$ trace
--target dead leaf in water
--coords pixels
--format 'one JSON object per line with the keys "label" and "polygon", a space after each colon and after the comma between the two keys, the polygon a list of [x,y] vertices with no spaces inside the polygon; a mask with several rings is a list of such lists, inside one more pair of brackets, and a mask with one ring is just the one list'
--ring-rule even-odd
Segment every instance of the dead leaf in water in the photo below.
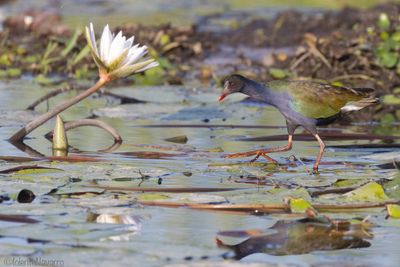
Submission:
{"label": "dead leaf in water", "polygon": [[16,173],[23,174],[28,174],[37,173],[37,170],[42,170],[48,172],[46,171],[51,170],[64,171],[61,169],[57,168],[47,167],[35,165],[28,165],[26,166],[19,166],[3,170],[0,171],[0,174]]}
{"label": "dead leaf in water", "polygon": [[131,157],[147,159],[163,159],[167,158],[183,156],[185,154],[175,154],[159,152],[145,151],[134,151],[132,152],[120,152],[116,154],[118,154]]}
{"label": "dead leaf in water", "polygon": [[16,162],[20,163],[27,162],[38,161],[41,159],[39,158],[28,157],[10,156],[0,156],[0,160],[8,162]]}
{"label": "dead leaf in water", "polygon": [[4,221],[20,223],[29,223],[34,224],[32,223],[37,223],[40,221],[33,219],[29,218],[29,216],[25,215],[16,215],[4,214],[0,214],[0,221]]}
{"label": "dead leaf in water", "polygon": [[246,188],[227,188],[205,187],[173,187],[153,188],[147,187],[149,188],[141,187],[123,187],[107,186],[93,185],[88,186],[88,187],[104,189],[104,190],[121,191],[145,192],[154,192],[177,193],[189,193],[212,192],[220,192],[227,191],[242,190]]}

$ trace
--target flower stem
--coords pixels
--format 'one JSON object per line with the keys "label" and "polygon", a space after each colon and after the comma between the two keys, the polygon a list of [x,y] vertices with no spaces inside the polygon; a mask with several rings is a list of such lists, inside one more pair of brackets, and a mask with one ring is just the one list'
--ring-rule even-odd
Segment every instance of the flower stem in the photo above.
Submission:
{"label": "flower stem", "polygon": [[34,130],[58,114],[84,99],[97,91],[110,80],[101,78],[95,83],[95,85],[83,92],[73,98],[62,103],[57,106],[52,110],[46,113],[41,115],[29,123],[24,127],[14,134],[9,140],[12,143],[17,143],[22,141],[25,137],[27,135]]}

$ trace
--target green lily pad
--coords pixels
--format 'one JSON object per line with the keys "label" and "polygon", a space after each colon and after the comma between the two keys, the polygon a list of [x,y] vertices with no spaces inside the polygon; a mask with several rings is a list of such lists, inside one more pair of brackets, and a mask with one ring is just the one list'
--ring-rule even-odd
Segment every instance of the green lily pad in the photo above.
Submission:
{"label": "green lily pad", "polygon": [[400,205],[394,204],[388,204],[387,206],[386,204],[387,211],[389,216],[393,218],[398,218],[396,219],[400,218]]}
{"label": "green lily pad", "polygon": [[383,201],[388,199],[388,197],[385,193],[381,185],[375,182],[371,182],[369,183],[364,185],[359,188],[356,189],[345,194],[343,195],[346,196],[349,200],[356,201]]}
{"label": "green lily pad", "polygon": [[292,213],[304,213],[310,208],[312,208],[312,205],[307,201],[301,198],[292,198],[294,199],[290,199],[289,203],[290,207]]}
{"label": "green lily pad", "polygon": [[137,196],[137,198],[138,201],[149,201],[162,200],[169,199],[169,197],[165,195],[153,193],[144,193]]}

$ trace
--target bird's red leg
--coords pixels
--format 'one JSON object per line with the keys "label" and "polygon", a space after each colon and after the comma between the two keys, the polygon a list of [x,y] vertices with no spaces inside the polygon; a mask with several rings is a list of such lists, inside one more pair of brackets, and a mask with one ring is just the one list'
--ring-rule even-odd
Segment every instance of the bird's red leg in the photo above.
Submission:
{"label": "bird's red leg", "polygon": [[246,152],[231,154],[225,155],[226,158],[230,158],[247,157],[255,155],[255,158],[250,162],[253,162],[259,158],[261,156],[268,160],[268,161],[276,163],[276,161],[267,155],[268,153],[281,152],[291,150],[292,146],[292,135],[288,135],[288,143],[286,146],[274,148],[258,150],[255,150]]}
{"label": "bird's red leg", "polygon": [[324,152],[325,146],[324,142],[322,140],[319,136],[320,135],[316,134],[315,137],[319,143],[320,147],[320,150],[315,163],[313,167],[313,171],[316,172],[318,172],[318,167]]}

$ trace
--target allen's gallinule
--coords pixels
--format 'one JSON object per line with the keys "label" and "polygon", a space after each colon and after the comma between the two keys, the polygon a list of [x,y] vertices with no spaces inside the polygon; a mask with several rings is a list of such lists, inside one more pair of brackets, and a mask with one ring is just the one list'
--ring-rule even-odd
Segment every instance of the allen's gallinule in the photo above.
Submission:
{"label": "allen's gallinule", "polygon": [[292,138],[296,128],[301,125],[316,138],[320,146],[320,150],[313,168],[314,172],[318,172],[318,167],[324,151],[325,145],[318,134],[316,126],[328,124],[335,120],[341,112],[361,109],[379,101],[370,95],[375,91],[370,88],[349,88],[336,86],[308,81],[289,81],[279,80],[262,83],[257,82],[237,74],[228,76],[224,80],[224,89],[218,101],[221,101],[230,94],[239,92],[247,95],[252,98],[262,101],[277,108],[285,118],[288,132],[288,145],[281,147],[251,151],[227,155],[228,158],[246,157],[255,155],[256,156],[252,161],[256,160],[261,156],[268,160],[276,163],[276,161],[269,157],[268,153],[292,150]]}

